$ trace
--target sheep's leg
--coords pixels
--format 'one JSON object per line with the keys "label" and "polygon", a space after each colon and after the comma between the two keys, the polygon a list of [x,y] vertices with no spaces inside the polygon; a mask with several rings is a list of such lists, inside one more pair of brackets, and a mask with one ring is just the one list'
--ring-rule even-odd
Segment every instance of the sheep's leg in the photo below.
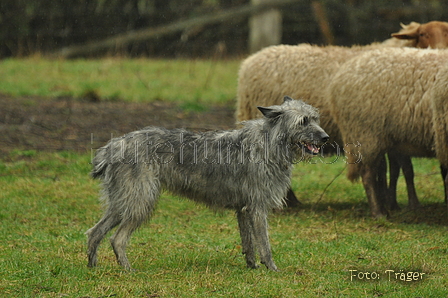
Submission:
{"label": "sheep's leg", "polygon": [[296,207],[301,205],[302,204],[297,198],[291,188],[289,188],[285,199],[287,207]]}
{"label": "sheep's leg", "polygon": [[390,201],[389,198],[389,189],[387,183],[387,165],[386,160],[384,155],[379,158],[378,163],[377,170],[378,168],[377,174],[377,181],[378,197],[387,207]]}
{"label": "sheep's leg", "polygon": [[416,192],[414,182],[414,173],[411,159],[409,156],[397,155],[398,159],[397,159],[403,171],[403,174],[405,178],[408,196],[409,207],[412,209],[417,209],[420,205]]}
{"label": "sheep's leg", "polygon": [[381,200],[379,198],[378,183],[377,179],[378,171],[378,163],[372,163],[377,165],[373,166],[364,164],[361,174],[363,184],[368,200],[371,211],[372,216],[376,217],[380,217],[387,216],[387,212],[384,207]]}
{"label": "sheep's leg", "polygon": [[447,187],[448,183],[448,168],[444,167],[446,166],[441,165],[440,167],[441,169],[441,173],[444,184],[445,198],[445,203],[448,204],[448,191]]}
{"label": "sheep's leg", "polygon": [[387,202],[387,206],[392,210],[398,210],[400,209],[398,205],[396,196],[397,190],[397,183],[399,175],[400,167],[403,171],[403,174],[405,178],[407,190],[409,206],[412,209],[418,208],[420,205],[416,192],[414,182],[414,173],[411,158],[408,156],[393,153],[389,153],[390,177],[390,182],[388,192]]}
{"label": "sheep's leg", "polygon": [[387,206],[390,210],[400,210],[400,208],[397,201],[397,183],[400,171],[400,164],[397,159],[396,155],[389,153],[388,152],[389,168],[389,175],[390,173],[389,182],[389,186],[387,192],[387,196],[386,200]]}

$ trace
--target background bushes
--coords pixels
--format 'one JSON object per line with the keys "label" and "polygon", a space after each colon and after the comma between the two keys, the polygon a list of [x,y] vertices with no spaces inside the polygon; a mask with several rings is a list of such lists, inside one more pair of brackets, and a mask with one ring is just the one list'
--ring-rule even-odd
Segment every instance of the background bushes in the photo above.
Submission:
{"label": "background bushes", "polygon": [[[177,20],[186,19],[248,4],[250,0],[74,0],[2,0],[0,4],[0,57],[23,56],[39,53],[48,53],[69,45],[80,44],[105,38],[134,30],[168,24]],[[448,2],[440,0],[419,1],[415,0],[402,1],[392,0],[321,0],[320,3],[325,7],[336,45],[364,44],[389,38],[390,33],[398,31],[400,22],[407,23],[411,21],[424,22],[435,20],[447,20]],[[109,50],[108,54],[123,54],[131,56],[174,57],[208,57],[216,55],[218,48],[221,56],[235,56],[247,53],[248,18],[236,18],[229,22],[193,28],[154,40],[139,42]],[[299,0],[295,3],[281,8],[283,15],[283,32],[282,43],[293,44],[304,42],[319,44],[325,43],[313,13],[310,0]]]}

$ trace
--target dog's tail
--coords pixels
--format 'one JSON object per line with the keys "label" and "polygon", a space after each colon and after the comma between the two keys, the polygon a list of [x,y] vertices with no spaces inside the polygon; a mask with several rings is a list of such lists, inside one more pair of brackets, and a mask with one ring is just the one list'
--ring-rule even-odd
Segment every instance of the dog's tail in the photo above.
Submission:
{"label": "dog's tail", "polygon": [[92,178],[97,179],[104,179],[106,170],[109,165],[107,153],[108,152],[107,147],[108,146],[104,146],[96,151],[95,156],[92,161],[93,167],[93,168],[90,174]]}

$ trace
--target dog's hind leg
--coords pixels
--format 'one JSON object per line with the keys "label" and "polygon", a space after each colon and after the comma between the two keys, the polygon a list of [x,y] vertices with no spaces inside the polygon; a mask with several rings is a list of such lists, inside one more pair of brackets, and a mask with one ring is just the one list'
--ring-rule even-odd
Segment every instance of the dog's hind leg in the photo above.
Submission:
{"label": "dog's hind leg", "polygon": [[92,267],[96,266],[97,262],[97,250],[99,245],[101,241],[108,232],[120,223],[121,219],[119,214],[112,208],[111,209],[110,205],[105,214],[101,220],[93,227],[86,232],[86,235],[88,235],[88,248],[87,252],[88,256],[88,267]]}
{"label": "dog's hind leg", "polygon": [[271,250],[269,239],[268,231],[267,214],[263,212],[259,212],[255,214],[251,214],[253,223],[254,230],[254,234],[257,242],[260,255],[261,263],[265,265],[269,269],[275,271],[279,271],[273,260]]}
{"label": "dog's hind leg", "polygon": [[237,216],[240,234],[242,242],[242,252],[245,256],[247,267],[254,269],[260,267],[256,263],[255,249],[254,246],[253,223],[250,217],[248,212],[245,210],[237,210]]}
{"label": "dog's hind leg", "polygon": [[115,234],[110,239],[111,244],[115,253],[118,263],[127,270],[131,270],[132,269],[126,255],[126,247],[132,233],[144,222],[148,219],[152,211],[158,196],[158,190],[155,192],[145,191],[139,192],[134,189],[135,193],[133,194],[132,198],[128,198],[122,215],[122,220]]}
{"label": "dog's hind leg", "polygon": [[131,266],[126,255],[126,247],[128,242],[131,235],[141,224],[145,220],[136,220],[129,218],[122,221],[116,232],[110,239],[110,241],[117,259],[118,263],[122,266],[127,270],[132,270]]}

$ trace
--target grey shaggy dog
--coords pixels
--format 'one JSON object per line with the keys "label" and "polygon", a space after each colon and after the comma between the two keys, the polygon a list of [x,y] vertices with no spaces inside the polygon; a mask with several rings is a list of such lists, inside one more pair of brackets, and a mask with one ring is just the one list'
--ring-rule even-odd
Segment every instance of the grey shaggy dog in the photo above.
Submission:
{"label": "grey shaggy dog", "polygon": [[237,130],[196,133],[180,129],[169,130],[156,127],[148,127],[111,140],[107,145],[97,150],[93,163],[92,177],[101,179],[103,186],[102,198],[106,204],[106,210],[102,219],[93,227],[86,232],[88,236],[88,266],[92,267],[97,264],[97,248],[104,237],[113,227],[119,227],[110,240],[118,262],[126,269],[131,269],[125,250],[130,236],[151,214],[162,189],[205,204],[212,208],[224,208],[236,210],[243,250],[248,268],[257,268],[255,250],[257,246],[261,261],[268,269],[277,270],[271,254],[268,232],[267,216],[270,210],[283,207],[285,194],[290,186],[292,165],[299,160],[318,153],[321,145],[325,143],[329,137],[319,125],[319,114],[317,109],[303,102],[286,97],[283,104],[269,107],[258,107],[265,117],[244,122],[242,128]]}

